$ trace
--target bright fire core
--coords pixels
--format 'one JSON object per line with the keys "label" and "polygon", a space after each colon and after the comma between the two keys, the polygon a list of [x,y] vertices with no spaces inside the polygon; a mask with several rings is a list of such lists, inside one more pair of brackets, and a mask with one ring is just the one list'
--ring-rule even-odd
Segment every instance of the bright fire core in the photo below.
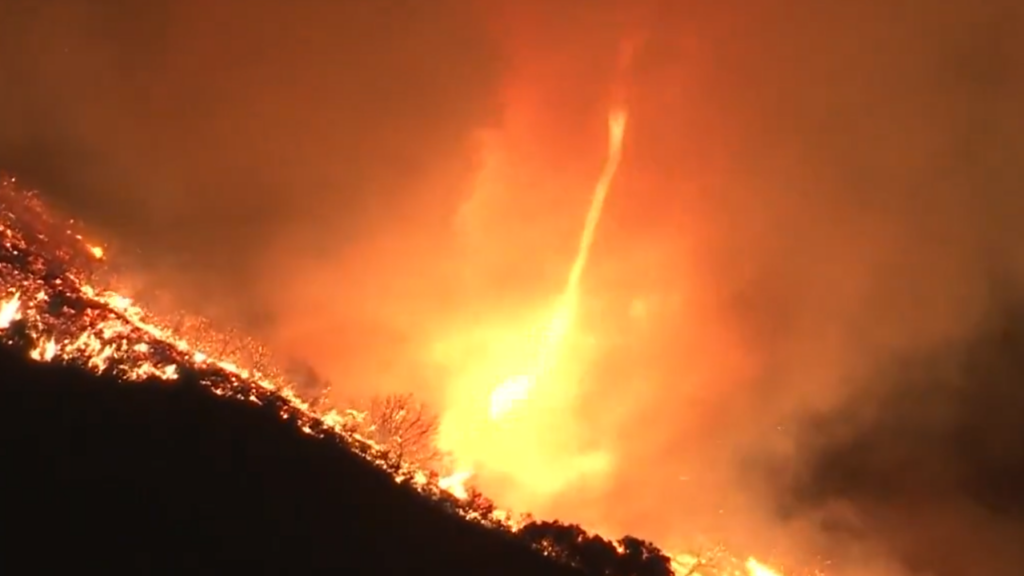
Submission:
{"label": "bright fire core", "polygon": [[475,350],[466,350],[465,338],[439,346],[443,362],[458,365],[453,386],[455,400],[443,417],[440,444],[458,457],[461,468],[458,475],[466,480],[475,469],[499,474],[513,481],[516,487],[533,496],[543,497],[564,490],[569,483],[604,470],[610,465],[610,455],[602,451],[586,450],[558,424],[571,416],[581,382],[585,359],[585,343],[574,333],[580,300],[581,282],[606,199],[620,162],[628,114],[624,109],[614,109],[607,120],[609,137],[607,158],[593,192],[574,260],[571,264],[564,290],[546,307],[519,324],[497,322],[489,324],[500,328],[473,335]]}

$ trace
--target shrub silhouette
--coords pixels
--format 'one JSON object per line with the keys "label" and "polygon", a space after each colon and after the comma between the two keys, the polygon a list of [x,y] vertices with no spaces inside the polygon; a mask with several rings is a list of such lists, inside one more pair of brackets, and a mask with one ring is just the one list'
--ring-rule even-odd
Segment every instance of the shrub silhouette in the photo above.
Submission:
{"label": "shrub silhouette", "polygon": [[436,440],[439,424],[439,416],[424,403],[415,398],[411,393],[374,396],[363,406],[357,406],[362,413],[362,417],[354,427],[354,431],[376,443],[387,451],[391,457],[391,466],[397,469],[403,462],[413,464],[422,468],[433,470],[438,470],[444,460],[444,453],[437,447]]}
{"label": "shrub silhouette", "polygon": [[521,528],[518,534],[538,550],[571,566],[581,569],[587,574],[603,576],[670,576],[672,571],[670,558],[652,544],[636,538],[628,536],[614,543],[599,536],[590,534],[577,525],[542,521],[530,523]]}

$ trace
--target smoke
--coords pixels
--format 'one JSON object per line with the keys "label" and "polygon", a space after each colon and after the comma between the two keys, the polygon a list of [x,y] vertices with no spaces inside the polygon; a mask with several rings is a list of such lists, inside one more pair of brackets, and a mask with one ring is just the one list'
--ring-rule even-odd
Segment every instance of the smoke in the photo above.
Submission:
{"label": "smoke", "polygon": [[1018,545],[1024,535],[1024,499],[1019,487],[1024,479],[1024,430],[1018,416],[1024,405],[1021,357],[1024,344],[1024,327],[1019,303],[992,308],[992,325],[972,342],[901,362],[842,409],[806,421],[797,437],[798,465],[787,474],[779,492],[790,496],[779,508],[785,517],[809,519],[821,529],[836,556],[860,565],[853,553],[869,547],[895,555],[908,569],[928,574],[1015,573],[1024,561]]}
{"label": "smoke", "polygon": [[[1011,519],[993,517],[957,480],[969,468],[982,477],[993,465],[962,460],[968,450],[943,445],[967,422],[995,424],[961,401],[967,389],[980,396],[989,383],[944,367],[942,359],[973,346],[991,327],[1004,300],[1016,298],[1021,288],[1024,240],[1016,223],[1024,213],[1019,191],[1024,140],[1020,118],[1024,46],[1019,42],[1020,12],[1007,3],[948,3],[939,9],[902,1],[844,6],[807,3],[697,6],[662,4],[646,19],[645,41],[635,54],[628,80],[631,122],[622,170],[613,190],[583,291],[607,304],[589,318],[594,331],[621,335],[592,369],[591,388],[581,409],[593,437],[617,455],[616,475],[600,486],[575,491],[547,504],[552,513],[615,530],[629,530],[668,546],[716,536],[785,557],[824,554],[846,570],[929,569],[953,574],[966,564],[1011,571],[1012,554],[1004,554]],[[601,35],[580,24],[559,26],[562,35],[517,38],[535,51],[556,54],[530,75],[554,103],[572,93],[581,108],[596,100],[586,82],[567,80],[601,50]],[[887,456],[858,461],[858,453],[844,456],[866,485],[883,477],[900,479],[882,505],[869,502],[863,489],[830,486],[820,470],[834,468],[832,456],[855,437],[869,454],[885,453],[878,421],[850,418],[868,407],[885,414],[884,421],[906,421],[902,446]],[[830,531],[822,517],[842,513],[863,525],[857,539]],[[921,382],[902,366],[932,364],[935,375]],[[915,392],[939,406],[927,418],[916,413]],[[563,132],[537,121],[530,130],[549,142]],[[945,542],[950,549],[923,563],[920,556],[932,542]],[[641,323],[624,320],[630,307],[647,311]],[[934,478],[934,491],[902,489]],[[914,493],[920,500],[910,508],[900,502]],[[917,461],[897,455],[928,454]]]}
{"label": "smoke", "polygon": [[[445,374],[422,358],[436,333],[499,312],[506,317],[561,288],[604,151],[607,104],[624,95],[630,114],[624,156],[581,288],[587,300],[583,324],[601,343],[567,435],[615,454],[611,475],[537,503],[538,511],[680,547],[704,536],[799,556],[824,553],[849,569],[924,570],[923,551],[935,551],[933,572],[961,573],[963,565],[1009,572],[1017,518],[977,495],[988,471],[1008,476],[998,439],[1018,433],[1000,414],[1020,400],[1009,380],[965,372],[956,358],[977,358],[1004,302],[1018,299],[1024,282],[1024,199],[1024,48],[1020,8],[1009,0],[818,2],[520,2],[501,8],[455,2],[210,2],[88,3],[8,1],[0,10],[0,162],[35,181],[143,261],[156,284],[172,285],[193,308],[243,323],[276,346],[313,363],[343,390],[410,389],[443,404]],[[638,39],[625,75],[617,66],[623,38]]]}
{"label": "smoke", "polygon": [[[146,267],[150,284],[172,287],[191,309],[271,333],[285,330],[284,339],[315,339],[327,332],[360,322],[361,306],[342,304],[418,276],[418,265],[436,240],[471,168],[470,133],[494,116],[493,87],[501,68],[473,12],[458,2],[296,2],[178,1],[93,3],[69,0],[40,4],[15,0],[0,7],[4,31],[0,51],[0,162],[116,242],[115,256],[132,258]],[[302,326],[285,326],[298,314],[314,309],[340,323],[306,335]],[[380,262],[405,261],[382,279]]]}
{"label": "smoke", "polygon": [[[981,376],[943,369],[942,359],[962,352],[987,333],[1004,300],[1020,296],[1024,239],[1015,223],[1024,213],[1019,194],[1024,141],[1020,117],[1024,47],[1020,42],[1021,12],[1007,3],[948,3],[940,8],[905,2],[829,5],[800,2],[781,7],[764,3],[664,9],[636,63],[631,140],[624,176],[634,221],[620,213],[619,226],[667,252],[655,277],[684,288],[689,303],[661,328],[657,345],[623,361],[635,375],[640,360],[660,371],[660,385],[637,382],[604,388],[594,406],[618,413],[621,441],[644,446],[629,450],[614,507],[634,502],[621,519],[686,541],[707,530],[782,553],[786,542],[840,542],[874,561],[955,574],[967,565],[1014,573],[1006,542],[1019,531],[979,505],[958,480],[965,470],[998,475],[995,463],[964,460],[971,444],[1020,433],[1002,419],[983,416],[992,407],[962,399],[991,393],[1017,407],[1012,387],[1000,397]],[[820,529],[819,506],[828,504],[865,523],[857,541]],[[898,368],[913,361],[937,365],[924,383]],[[939,542],[948,547],[926,564],[918,557]],[[868,408],[883,415],[866,420],[849,417]],[[790,499],[815,501],[778,514]],[[854,555],[843,555],[847,569],[865,567]],[[1019,451],[993,454],[1007,467]],[[605,258],[624,247],[607,238]],[[810,468],[797,483],[778,479]],[[620,408],[640,395],[648,396],[638,407]],[[975,438],[959,435],[964,426],[978,428]],[[840,545],[826,548],[838,562]],[[666,500],[680,504],[668,515]],[[955,435],[962,446],[946,448]],[[885,493],[881,504],[867,497]]]}

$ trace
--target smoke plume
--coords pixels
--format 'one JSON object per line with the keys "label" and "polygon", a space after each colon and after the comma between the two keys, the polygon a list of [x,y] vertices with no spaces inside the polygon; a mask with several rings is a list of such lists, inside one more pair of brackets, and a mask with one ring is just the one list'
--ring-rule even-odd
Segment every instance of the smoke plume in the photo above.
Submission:
{"label": "smoke plume", "polygon": [[[1024,26],[1021,8],[1009,0],[813,2],[591,2],[523,0],[500,9],[490,3],[195,1],[99,4],[8,2],[0,10],[0,162],[31,180],[100,229],[192,308],[236,322],[356,391],[409,390],[444,405],[446,373],[424,359],[437,331],[516,311],[560,289],[604,149],[604,120],[611,99],[624,97],[631,115],[623,159],[582,285],[588,300],[584,323],[600,345],[569,428],[555,431],[614,454],[609,474],[553,497],[522,499],[537,510],[613,531],[629,531],[671,548],[714,537],[785,557],[830,557],[836,570],[947,574],[1019,572],[1020,500],[1009,480],[1020,477],[1020,366],[1011,361],[1021,328],[1007,317],[1024,290]],[[624,37],[636,41],[626,73],[618,65]],[[491,487],[498,500],[518,493],[495,479]]]}

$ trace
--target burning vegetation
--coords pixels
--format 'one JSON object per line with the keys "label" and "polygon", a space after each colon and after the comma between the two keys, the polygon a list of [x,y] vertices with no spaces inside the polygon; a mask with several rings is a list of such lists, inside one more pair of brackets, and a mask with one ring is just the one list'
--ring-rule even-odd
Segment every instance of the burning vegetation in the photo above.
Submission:
{"label": "burning vegetation", "polygon": [[327,384],[307,368],[278,370],[266,348],[247,340],[231,345],[204,321],[187,316],[164,319],[149,312],[132,299],[115,291],[116,279],[106,264],[107,250],[89,240],[79,223],[55,217],[34,191],[22,190],[13,177],[1,176],[0,189],[0,341],[37,361],[74,366],[129,382],[198,382],[215,395],[243,400],[268,408],[307,434],[339,442],[390,473],[397,482],[414,488],[451,513],[517,537],[544,555],[591,574],[634,576],[729,575],[770,576],[780,574],[752,558],[742,562],[719,549],[697,555],[665,553],[651,543],[629,536],[613,542],[587,532],[578,526],[537,520],[504,512],[467,483],[473,473],[453,467],[437,445],[439,417],[411,395],[393,395],[373,399],[361,406],[331,409],[323,399]]}

